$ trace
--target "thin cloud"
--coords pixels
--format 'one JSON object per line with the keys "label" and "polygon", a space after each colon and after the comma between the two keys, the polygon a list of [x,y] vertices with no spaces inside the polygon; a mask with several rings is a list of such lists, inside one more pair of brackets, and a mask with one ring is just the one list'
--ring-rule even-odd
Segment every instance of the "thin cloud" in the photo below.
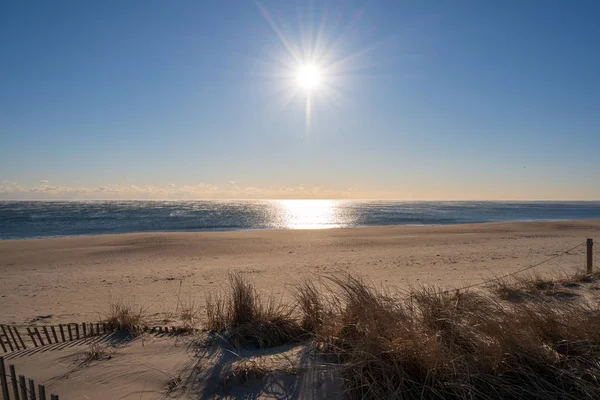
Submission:
{"label": "thin cloud", "polygon": [[271,186],[264,188],[253,186],[240,187],[237,182],[233,181],[222,187],[209,183],[200,183],[178,186],[173,183],[165,186],[109,185],[104,185],[96,187],[73,187],[43,184],[38,187],[24,187],[15,182],[2,181],[0,185],[0,199],[99,199],[103,200],[144,199],[184,199],[255,199],[334,198],[367,198],[369,194],[346,190],[338,191],[315,186],[301,185],[289,187],[275,187]]}

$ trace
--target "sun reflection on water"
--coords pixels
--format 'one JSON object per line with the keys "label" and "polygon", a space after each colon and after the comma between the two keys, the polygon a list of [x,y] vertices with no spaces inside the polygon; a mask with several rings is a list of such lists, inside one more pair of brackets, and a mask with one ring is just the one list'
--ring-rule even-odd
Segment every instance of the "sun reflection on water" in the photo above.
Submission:
{"label": "sun reflection on water", "polygon": [[277,200],[275,204],[278,222],[281,228],[294,229],[320,229],[333,228],[347,226],[348,222],[341,211],[336,202],[329,200]]}

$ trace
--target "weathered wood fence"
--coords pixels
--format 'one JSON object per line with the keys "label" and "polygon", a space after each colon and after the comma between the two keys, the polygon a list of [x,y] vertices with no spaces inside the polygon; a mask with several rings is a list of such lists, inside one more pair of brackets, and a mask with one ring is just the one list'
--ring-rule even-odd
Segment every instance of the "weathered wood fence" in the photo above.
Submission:
{"label": "weathered wood fence", "polygon": [[[17,376],[14,365],[9,365],[9,373],[7,373],[4,362],[4,358],[0,356],[0,387],[2,395],[2,400],[47,400],[45,386],[40,384],[37,387],[33,379],[28,379],[23,375]],[[59,396],[55,394],[50,394],[50,400],[59,400]]]}
{"label": "weathered wood fence", "polygon": [[[22,350],[31,347],[37,347],[89,338],[114,332],[124,328],[118,324],[102,323],[70,323],[47,326],[31,326],[9,325],[0,325],[0,347],[4,353]],[[137,326],[126,328],[136,332],[140,332],[164,334],[178,334],[190,332],[194,330],[188,327]]]}
{"label": "weathered wood fence", "polygon": [[29,326],[7,325],[0,325],[0,347],[4,353],[26,349],[29,347],[38,347],[42,346],[87,338],[113,332],[119,328],[116,325],[104,323],[70,323],[47,326]]}

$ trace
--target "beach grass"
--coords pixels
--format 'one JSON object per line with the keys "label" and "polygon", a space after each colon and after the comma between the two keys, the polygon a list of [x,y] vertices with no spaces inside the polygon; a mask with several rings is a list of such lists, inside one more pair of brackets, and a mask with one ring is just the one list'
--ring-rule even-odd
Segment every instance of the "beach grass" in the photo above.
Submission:
{"label": "beach grass", "polygon": [[520,274],[495,280],[488,285],[489,289],[503,300],[516,301],[531,300],[535,299],[542,300],[549,297],[574,298],[581,296],[578,292],[572,289],[578,288],[583,284],[587,284],[595,282],[600,279],[600,272],[587,273],[585,270],[577,270],[573,271],[564,271],[556,276],[552,276],[548,277],[537,274]]}
{"label": "beach grass", "polygon": [[145,307],[132,303],[128,303],[118,300],[110,303],[109,310],[103,321],[116,327],[120,330],[134,336],[140,333],[144,324],[146,321],[147,313]]}
{"label": "beach grass", "polygon": [[217,332],[235,347],[246,346],[255,346],[261,348],[273,347],[299,340],[304,332],[295,318],[295,307],[278,300],[273,296],[259,293],[251,282],[239,273],[230,273],[229,278],[229,293],[219,296],[208,297],[206,306],[207,312],[207,327],[209,331]]}
{"label": "beach grass", "polygon": [[[327,277],[324,283],[304,282],[296,285],[294,301],[288,305],[276,304],[258,294],[252,284],[239,274],[231,274],[230,279],[231,294],[208,301],[209,330],[224,333],[238,345],[274,346],[296,340],[304,334],[304,340],[312,341],[320,354],[335,362],[343,380],[344,394],[349,399],[511,399],[543,399],[547,398],[578,399],[600,399],[600,304],[592,292],[574,301],[537,301],[531,293],[562,290],[571,282],[589,282],[589,277],[573,274],[549,280],[529,275],[482,290],[450,291],[428,286],[413,288],[407,293],[383,290],[354,275]],[[527,295],[517,302],[507,295],[513,286]]]}

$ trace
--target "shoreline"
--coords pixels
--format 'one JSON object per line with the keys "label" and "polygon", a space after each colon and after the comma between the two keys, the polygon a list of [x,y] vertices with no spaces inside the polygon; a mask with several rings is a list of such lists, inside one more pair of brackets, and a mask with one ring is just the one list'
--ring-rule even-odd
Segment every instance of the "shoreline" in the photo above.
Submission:
{"label": "shoreline", "polygon": [[304,228],[251,228],[229,229],[191,230],[156,230],[113,233],[106,233],[71,235],[62,235],[31,237],[11,239],[6,239],[0,238],[0,243],[7,242],[17,242],[37,240],[62,239],[67,239],[87,237],[119,236],[124,235],[165,234],[206,234],[256,232],[278,232],[301,231],[330,231],[335,230],[381,228],[404,228],[450,227],[479,226],[497,224],[527,224],[550,223],[571,223],[600,222],[600,219],[529,219],[525,220],[495,221],[443,224],[401,224],[379,225],[360,225],[340,227]]}

